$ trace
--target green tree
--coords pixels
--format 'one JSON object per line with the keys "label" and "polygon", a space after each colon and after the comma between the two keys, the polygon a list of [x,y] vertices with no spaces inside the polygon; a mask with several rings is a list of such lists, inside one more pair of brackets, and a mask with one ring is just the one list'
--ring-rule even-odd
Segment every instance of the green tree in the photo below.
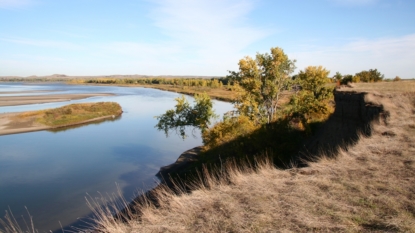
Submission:
{"label": "green tree", "polygon": [[184,140],[187,136],[185,130],[187,126],[191,126],[199,129],[203,132],[208,128],[211,119],[216,117],[212,109],[213,104],[209,96],[205,93],[202,94],[195,94],[194,106],[190,106],[189,102],[187,100],[183,95],[175,99],[177,103],[174,109],[167,110],[166,113],[156,117],[158,121],[157,125],[155,127],[159,130],[163,130],[167,137],[170,130],[175,130]]}
{"label": "green tree", "polygon": [[326,114],[329,109],[328,101],[332,99],[333,95],[333,88],[329,87],[330,80],[328,76],[330,72],[321,66],[309,66],[299,73],[296,80],[301,87],[301,91],[292,96],[290,102],[290,108],[289,110],[293,117],[297,117],[302,121],[303,126],[307,127],[308,120],[310,119],[311,114],[315,113],[322,114]]}
{"label": "green tree", "polygon": [[341,81],[343,77],[340,72],[336,72],[336,73],[333,77],[334,80],[340,82]]}
{"label": "green tree", "polygon": [[239,114],[247,116],[259,124],[265,123],[269,124],[273,119],[277,109],[280,95],[283,91],[289,88],[291,79],[290,74],[295,70],[295,61],[290,60],[281,48],[276,47],[271,49],[271,54],[266,53],[264,54],[257,53],[255,60],[248,56],[239,61],[239,72],[230,71],[229,78],[237,83],[240,88],[241,93],[235,102],[235,105],[239,112]]}
{"label": "green tree", "polygon": [[384,75],[380,73],[377,69],[371,69],[368,71],[362,71],[356,74],[355,76],[359,76],[360,81],[365,82],[378,82],[383,80],[384,76]]}
{"label": "green tree", "polygon": [[[342,81],[341,79],[341,83],[342,85],[346,85],[350,82],[353,82],[353,79],[357,80],[358,78],[358,77],[348,74],[349,75],[344,75]],[[359,79],[360,81],[360,78]]]}

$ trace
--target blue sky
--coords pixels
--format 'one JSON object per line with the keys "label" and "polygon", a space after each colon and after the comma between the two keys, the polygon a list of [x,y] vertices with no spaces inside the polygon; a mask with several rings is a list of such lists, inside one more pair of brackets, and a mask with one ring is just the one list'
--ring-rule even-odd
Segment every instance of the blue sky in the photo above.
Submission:
{"label": "blue sky", "polygon": [[415,78],[415,0],[237,0],[120,0],[116,1],[84,0],[57,1],[53,0],[0,0],[0,76],[13,75],[20,76],[62,74],[71,75],[99,75],[122,74],[161,75],[190,75],[225,76],[228,70],[238,70],[237,62],[245,56],[254,56],[258,52],[268,52],[271,47],[281,47],[291,58],[297,60],[297,71],[311,65],[321,65],[330,70],[332,76],[338,71],[344,74],[354,74],[361,71],[376,68],[387,77]]}

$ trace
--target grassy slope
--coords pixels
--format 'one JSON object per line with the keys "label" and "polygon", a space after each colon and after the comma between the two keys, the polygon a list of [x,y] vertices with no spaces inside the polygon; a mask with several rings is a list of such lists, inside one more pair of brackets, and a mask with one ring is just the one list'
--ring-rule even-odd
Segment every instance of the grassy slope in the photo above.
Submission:
{"label": "grassy slope", "polygon": [[122,112],[121,106],[117,103],[111,102],[99,102],[97,103],[84,103],[67,105],[59,108],[42,110],[37,111],[25,112],[16,116],[17,119],[33,118],[37,119],[35,121],[43,125],[55,127],[71,125],[80,123],[89,120],[102,117],[115,115],[116,116],[120,115]]}
{"label": "grassy slope", "polygon": [[378,124],[373,126],[372,136],[368,138],[361,138],[357,144],[347,150],[342,150],[336,159],[323,158],[305,168],[285,170],[278,170],[266,163],[255,171],[228,166],[225,173],[220,174],[221,179],[211,178],[204,181],[205,185],[195,184],[199,187],[189,194],[176,195],[161,187],[158,192],[160,206],[156,208],[150,205],[141,207],[142,216],[126,223],[114,222],[102,211],[99,223],[104,232],[253,232],[311,232],[415,232],[415,93],[405,94],[392,94],[378,100],[390,114],[388,124]]}

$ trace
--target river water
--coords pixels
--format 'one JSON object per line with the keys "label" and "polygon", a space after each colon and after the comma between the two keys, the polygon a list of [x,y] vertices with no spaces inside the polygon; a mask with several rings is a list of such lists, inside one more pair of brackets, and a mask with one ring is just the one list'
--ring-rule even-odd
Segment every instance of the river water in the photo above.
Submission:
{"label": "river water", "polygon": [[[33,219],[35,227],[39,232],[60,231],[88,225],[87,224],[91,211],[87,206],[85,196],[97,197],[115,194],[118,188],[129,202],[138,194],[155,186],[158,180],[155,176],[160,167],[173,163],[182,152],[202,144],[200,132],[193,131],[194,136],[183,140],[173,132],[169,137],[154,128],[157,122],[154,116],[162,114],[167,110],[173,108],[175,104],[174,100],[179,94],[146,88],[130,87],[68,85],[59,83],[55,84],[0,83],[0,96],[11,95],[3,92],[30,91],[42,90],[47,92],[33,92],[29,95],[40,94],[97,93],[112,93],[116,96],[96,97],[86,99],[54,103],[4,107],[0,107],[0,113],[34,110],[58,107],[71,103],[109,101],[119,102],[125,112],[117,119],[54,131],[43,131],[0,136],[0,211],[11,210],[17,221],[24,224],[22,216],[29,221],[28,210]],[[214,100],[214,108],[217,114],[221,114],[232,109],[231,104]],[[187,97],[191,103],[193,98]]]}

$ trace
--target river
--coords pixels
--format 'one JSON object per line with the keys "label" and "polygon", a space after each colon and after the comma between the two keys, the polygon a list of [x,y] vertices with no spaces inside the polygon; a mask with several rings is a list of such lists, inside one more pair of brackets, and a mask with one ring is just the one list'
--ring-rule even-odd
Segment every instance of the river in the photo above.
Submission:
{"label": "river", "polygon": [[[118,187],[127,200],[131,200],[140,193],[153,187],[159,182],[155,175],[161,167],[174,162],[182,152],[202,144],[200,132],[194,130],[193,135],[184,140],[174,133],[166,137],[164,133],[153,128],[157,122],[154,116],[162,114],[168,109],[174,108],[175,99],[179,94],[147,88],[132,87],[67,85],[60,83],[46,84],[0,83],[0,95],[12,95],[3,92],[30,91],[42,90],[46,92],[33,92],[29,94],[112,93],[116,96],[95,97],[86,99],[65,102],[5,107],[0,107],[0,113],[25,111],[59,107],[70,103],[112,101],[117,102],[122,106],[124,113],[117,119],[54,131],[43,131],[0,136],[0,210],[11,210],[18,222],[23,223],[22,215],[28,222],[28,210],[33,219],[35,228],[40,232],[58,231],[87,226],[91,211],[86,204],[85,196],[97,197],[115,194]],[[214,100],[214,108],[217,114],[221,114],[232,109],[232,104]],[[193,98],[187,97],[191,103]]]}

